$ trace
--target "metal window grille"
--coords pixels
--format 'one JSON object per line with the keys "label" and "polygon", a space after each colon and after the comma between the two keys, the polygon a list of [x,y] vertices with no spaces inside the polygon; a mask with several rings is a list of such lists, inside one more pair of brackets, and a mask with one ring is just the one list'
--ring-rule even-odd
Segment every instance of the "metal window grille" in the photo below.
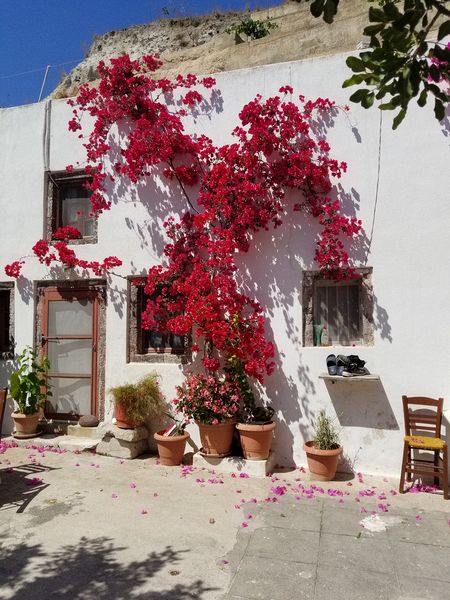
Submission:
{"label": "metal window grille", "polygon": [[361,299],[361,290],[358,282],[347,284],[334,284],[326,282],[317,282],[315,286],[314,303],[314,324],[327,328],[329,336],[331,342],[336,344],[349,345],[353,343],[359,344],[362,343],[362,322]]}

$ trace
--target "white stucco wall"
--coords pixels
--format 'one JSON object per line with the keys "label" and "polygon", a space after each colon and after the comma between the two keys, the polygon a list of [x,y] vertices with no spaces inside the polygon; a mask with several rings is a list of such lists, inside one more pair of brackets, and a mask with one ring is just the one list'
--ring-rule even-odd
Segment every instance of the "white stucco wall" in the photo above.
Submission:
{"label": "white stucco wall", "polygon": [[[279,464],[304,464],[303,439],[311,436],[311,420],[322,406],[339,420],[347,463],[357,470],[398,474],[401,457],[403,428],[401,394],[444,396],[450,409],[450,372],[448,355],[450,290],[450,256],[448,249],[450,218],[449,136],[434,118],[431,107],[422,110],[412,106],[399,130],[391,132],[391,116],[352,105],[350,114],[341,113],[327,135],[335,157],[348,163],[348,173],[338,182],[348,199],[343,202],[348,212],[362,218],[368,239],[374,229],[371,246],[354,252],[359,264],[373,267],[376,330],[374,347],[303,348],[302,343],[302,270],[316,267],[313,262],[315,225],[302,229],[303,216],[289,211],[281,228],[257,235],[253,250],[243,259],[241,273],[244,282],[266,309],[268,337],[275,341],[278,371],[267,380],[263,394],[276,407],[278,423],[274,447]],[[44,180],[43,135],[45,104],[0,110],[0,164],[2,221],[1,266],[26,254],[43,232]],[[347,74],[343,55],[218,74],[217,79],[224,108],[210,119],[204,116],[191,123],[192,130],[206,133],[218,143],[227,142],[242,106],[259,92],[266,98],[287,82],[307,97],[328,96],[345,106],[352,91],[340,88]],[[160,261],[162,246],[160,226],[169,205],[167,185],[158,181],[139,188],[135,193],[121,194],[114,209],[100,217],[98,244],[76,247],[80,256],[93,259],[116,253],[125,263],[117,272],[123,275],[139,274]],[[108,281],[106,387],[133,380],[154,368],[161,374],[162,389],[169,398],[183,377],[180,365],[126,364],[126,307],[123,303],[126,282],[117,278]],[[71,114],[64,101],[52,101],[49,170],[57,171],[84,159],[80,141],[66,129]],[[33,341],[32,281],[49,277],[47,270],[31,259],[23,270],[27,281],[19,280],[15,298],[15,335],[18,349]],[[329,353],[358,353],[372,372],[380,375],[380,381],[325,383],[317,377],[325,370],[325,357]],[[0,385],[7,383],[8,363],[0,362]],[[184,203],[171,199],[175,213]],[[5,418],[4,431],[10,431],[10,423]],[[108,415],[112,412],[107,398]]]}

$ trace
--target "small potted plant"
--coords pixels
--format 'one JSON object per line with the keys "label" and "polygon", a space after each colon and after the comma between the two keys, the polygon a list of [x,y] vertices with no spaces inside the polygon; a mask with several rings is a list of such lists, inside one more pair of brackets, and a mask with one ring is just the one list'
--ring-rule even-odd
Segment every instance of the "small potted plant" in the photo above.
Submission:
{"label": "small potted plant", "polygon": [[157,375],[154,372],[143,377],[137,383],[118,386],[109,389],[115,400],[115,411],[116,423],[119,428],[128,429],[132,429],[144,423],[146,418],[153,415],[159,415],[163,414],[165,407],[162,394],[159,387]]}
{"label": "small potted plant", "polygon": [[235,424],[235,418],[239,409],[240,395],[236,381],[227,374],[221,376],[217,375],[196,373],[189,373],[183,385],[177,387],[177,397],[173,402],[177,413],[182,413],[186,419],[193,419],[199,428],[203,454],[218,457],[229,455],[231,447]]}
{"label": "small potted plant", "polygon": [[267,460],[270,453],[275,425],[273,420],[274,411],[272,407],[261,407],[256,406],[255,397],[242,364],[235,356],[228,358],[226,370],[230,374],[235,378],[240,391],[242,406],[239,412],[238,421],[236,428],[238,431],[242,450],[245,458],[251,460]]}
{"label": "small potted plant", "polygon": [[186,422],[177,420],[174,416],[168,413],[163,413],[174,422],[166,429],[154,433],[154,438],[157,444],[160,463],[165,466],[176,466],[181,464],[184,456],[186,443],[189,438],[189,433],[185,432]]}
{"label": "small potted plant", "polygon": [[315,435],[314,440],[305,442],[304,447],[307,457],[308,466],[311,473],[317,480],[328,481],[333,479],[336,473],[338,460],[342,450],[339,440],[338,434],[333,424],[331,417],[327,416],[325,410],[321,409],[317,420],[314,425]]}
{"label": "small potted plant", "polygon": [[10,395],[15,402],[18,409],[11,414],[15,425],[15,430],[13,434],[16,437],[31,437],[36,435],[37,428],[40,415],[40,411],[44,406],[46,397],[51,396],[50,387],[47,381],[47,372],[50,368],[50,364],[47,357],[39,358],[36,352],[28,345],[19,356],[17,362],[18,366],[17,370],[12,373],[10,379]]}

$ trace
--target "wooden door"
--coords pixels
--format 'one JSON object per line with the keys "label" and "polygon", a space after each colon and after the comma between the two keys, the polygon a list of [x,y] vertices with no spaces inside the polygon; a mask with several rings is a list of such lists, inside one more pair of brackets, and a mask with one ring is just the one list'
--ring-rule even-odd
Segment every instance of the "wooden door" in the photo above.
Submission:
{"label": "wooden door", "polygon": [[97,355],[98,333],[98,301],[97,292],[90,290],[69,290],[62,288],[47,288],[44,293],[42,324],[42,347],[50,362],[50,369],[48,375],[52,395],[47,398],[44,414],[49,418],[76,420],[83,414],[92,414],[98,416],[97,395],[97,380],[98,374]]}

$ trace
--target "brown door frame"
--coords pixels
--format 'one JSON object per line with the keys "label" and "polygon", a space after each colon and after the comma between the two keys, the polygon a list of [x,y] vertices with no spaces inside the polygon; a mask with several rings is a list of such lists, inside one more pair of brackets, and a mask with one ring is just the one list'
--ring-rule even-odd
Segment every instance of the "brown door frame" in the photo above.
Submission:
{"label": "brown door frame", "polygon": [[[97,290],[86,288],[66,288],[62,286],[55,287],[47,287],[43,289],[42,318],[41,344],[43,353],[48,357],[48,305],[49,301],[90,299],[92,302],[93,321],[92,326],[92,335],[59,335],[57,339],[72,339],[77,340],[88,339],[92,339],[92,355],[91,374],[90,378],[91,382],[91,414],[98,416],[98,354],[99,332],[99,295]],[[45,416],[49,418],[56,419],[78,420],[81,415],[72,413],[51,413],[46,411]],[[67,378],[80,378],[87,379],[87,375],[76,373],[64,373],[63,376],[55,374],[54,377]],[[52,377],[51,368],[47,376]]]}

